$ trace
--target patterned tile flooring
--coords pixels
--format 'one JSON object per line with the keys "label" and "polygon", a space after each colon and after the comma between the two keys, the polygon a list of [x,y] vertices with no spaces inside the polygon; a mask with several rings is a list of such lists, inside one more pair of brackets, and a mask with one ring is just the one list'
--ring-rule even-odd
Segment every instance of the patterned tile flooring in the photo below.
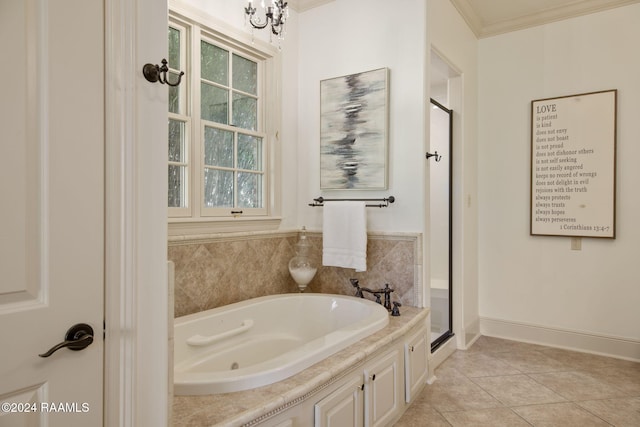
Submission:
{"label": "patterned tile flooring", "polygon": [[394,427],[463,426],[512,427],[525,426],[564,427],[614,426],[621,427],[640,427],[640,363],[483,336],[478,339],[469,351],[456,351],[434,371],[437,378],[434,384],[426,387]]}

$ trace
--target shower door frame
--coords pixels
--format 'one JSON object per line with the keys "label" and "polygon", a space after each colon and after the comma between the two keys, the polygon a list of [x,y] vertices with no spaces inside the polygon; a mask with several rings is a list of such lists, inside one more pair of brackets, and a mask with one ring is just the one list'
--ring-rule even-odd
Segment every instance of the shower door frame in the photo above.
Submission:
{"label": "shower door frame", "polygon": [[452,279],[453,275],[453,188],[452,184],[453,180],[453,110],[447,108],[434,99],[430,97],[430,103],[449,115],[449,146],[448,165],[449,169],[448,178],[448,330],[444,332],[436,339],[431,342],[431,353],[435,351],[444,343],[449,339],[454,336],[453,329],[453,283]]}

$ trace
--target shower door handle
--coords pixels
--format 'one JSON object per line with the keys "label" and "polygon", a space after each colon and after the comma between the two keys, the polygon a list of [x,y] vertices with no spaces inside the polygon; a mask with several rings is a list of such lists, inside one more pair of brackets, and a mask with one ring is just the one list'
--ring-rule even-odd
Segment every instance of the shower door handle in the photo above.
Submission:
{"label": "shower door handle", "polygon": [[65,335],[65,341],[62,342],[54,346],[45,353],[38,355],[41,357],[45,358],[50,356],[61,348],[69,348],[70,350],[77,351],[82,350],[89,346],[93,341],[93,336],[94,332],[92,327],[87,324],[80,323],[73,326],[69,329]]}

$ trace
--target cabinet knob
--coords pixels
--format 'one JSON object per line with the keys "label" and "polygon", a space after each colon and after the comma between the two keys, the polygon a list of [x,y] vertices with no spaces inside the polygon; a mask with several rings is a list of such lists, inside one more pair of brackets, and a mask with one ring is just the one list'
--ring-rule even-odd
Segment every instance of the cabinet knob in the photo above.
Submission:
{"label": "cabinet knob", "polygon": [[413,346],[409,346],[409,350],[412,352],[414,352],[414,346],[412,345]]}
{"label": "cabinet knob", "polygon": [[370,379],[373,381],[375,381],[376,376],[374,373],[371,377],[370,375]]}

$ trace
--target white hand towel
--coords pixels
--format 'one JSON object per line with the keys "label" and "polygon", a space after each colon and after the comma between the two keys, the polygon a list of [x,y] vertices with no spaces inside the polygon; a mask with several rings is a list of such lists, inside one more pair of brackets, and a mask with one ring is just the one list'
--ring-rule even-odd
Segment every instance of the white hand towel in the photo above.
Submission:
{"label": "white hand towel", "polygon": [[325,202],[323,209],[323,265],[349,268],[353,268],[357,271],[366,271],[366,252],[367,242],[366,219],[366,209],[365,202],[353,201],[340,201],[336,202]]}

